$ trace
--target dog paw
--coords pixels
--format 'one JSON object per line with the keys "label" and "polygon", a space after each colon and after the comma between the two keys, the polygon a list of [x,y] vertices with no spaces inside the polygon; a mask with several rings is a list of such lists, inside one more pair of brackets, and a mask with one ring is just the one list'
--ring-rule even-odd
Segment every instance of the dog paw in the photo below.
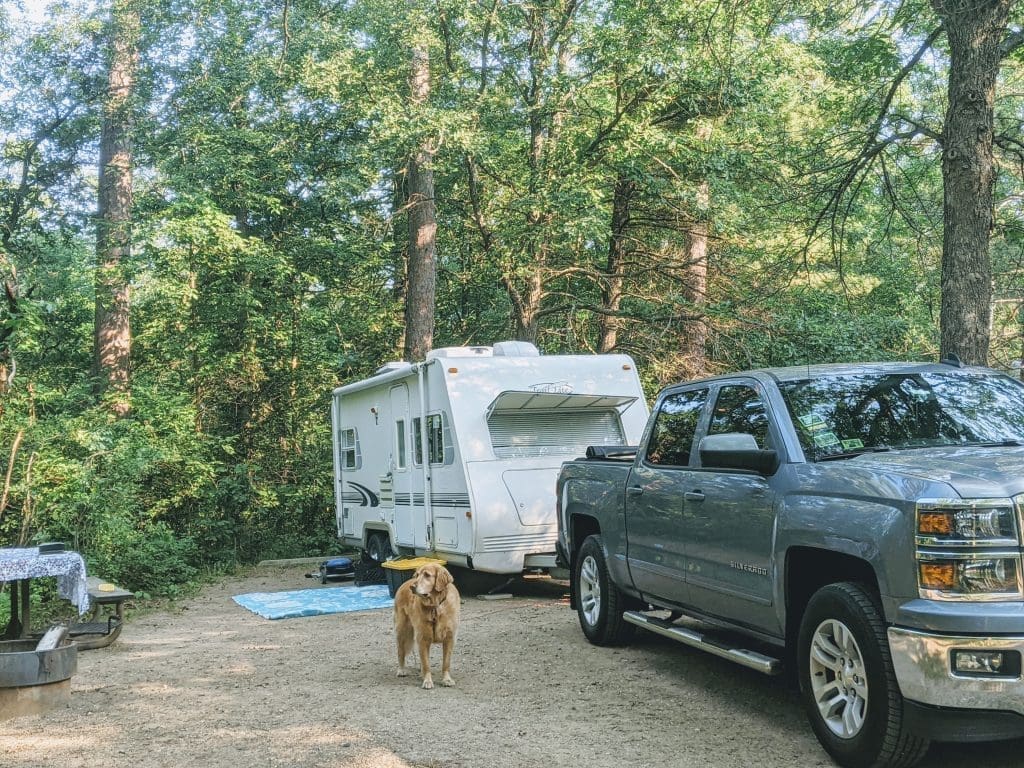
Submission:
{"label": "dog paw", "polygon": [[445,675],[441,681],[441,685],[447,687],[451,687],[455,686],[455,682],[449,675]]}
{"label": "dog paw", "polygon": [[408,676],[408,670],[405,668],[399,668],[397,672],[397,677],[404,677]]}
{"label": "dog paw", "polygon": [[434,685],[431,678],[427,678],[423,680],[422,687],[424,689],[433,689]]}

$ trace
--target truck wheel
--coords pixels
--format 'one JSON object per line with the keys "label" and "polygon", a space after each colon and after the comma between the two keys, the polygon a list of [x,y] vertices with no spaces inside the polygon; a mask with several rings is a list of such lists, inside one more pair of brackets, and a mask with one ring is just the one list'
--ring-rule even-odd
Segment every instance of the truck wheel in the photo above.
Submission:
{"label": "truck wheel", "polygon": [[928,750],[928,741],[908,732],[903,724],[903,702],[893,668],[883,619],[875,598],[866,587],[857,583],[844,582],[826,585],[813,595],[802,618],[798,639],[798,674],[801,695],[812,727],[820,743],[836,762],[847,768],[905,768],[916,764]]}
{"label": "truck wheel", "polygon": [[375,561],[379,563],[394,557],[388,538],[383,533],[374,533],[369,535],[366,548],[367,554]]}
{"label": "truck wheel", "polygon": [[634,634],[635,626],[624,621],[623,613],[631,603],[628,597],[618,589],[609,576],[600,535],[591,535],[584,540],[576,559],[573,575],[578,617],[583,633],[591,643],[598,645],[610,645],[623,643]]}

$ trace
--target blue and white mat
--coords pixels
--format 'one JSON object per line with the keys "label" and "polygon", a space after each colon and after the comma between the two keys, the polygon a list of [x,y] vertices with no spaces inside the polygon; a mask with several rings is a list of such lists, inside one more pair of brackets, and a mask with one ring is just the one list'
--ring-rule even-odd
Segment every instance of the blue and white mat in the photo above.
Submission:
{"label": "blue and white mat", "polygon": [[368,610],[393,606],[387,585],[370,585],[361,587],[351,586],[272,592],[260,592],[238,595],[231,598],[239,605],[267,619],[279,619]]}

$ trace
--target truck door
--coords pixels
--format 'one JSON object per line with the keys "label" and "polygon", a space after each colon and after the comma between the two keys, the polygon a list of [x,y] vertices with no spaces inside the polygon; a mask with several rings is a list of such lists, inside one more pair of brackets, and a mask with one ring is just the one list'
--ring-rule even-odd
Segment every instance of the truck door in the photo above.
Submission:
{"label": "truck door", "polygon": [[[702,468],[687,475],[688,485],[683,489],[687,572],[690,594],[696,604],[714,608],[708,612],[739,622],[764,626],[773,619],[772,596],[774,494],[768,479],[752,471]],[[759,448],[779,448],[780,439],[768,407],[758,390],[758,383],[752,380],[744,383],[724,384],[717,391],[706,434],[744,433],[753,435]]]}
{"label": "truck door", "polygon": [[670,391],[661,399],[645,446],[626,482],[624,506],[628,545],[627,560],[634,585],[643,593],[677,604],[687,604],[684,504],[684,493],[692,484],[691,458],[694,453],[694,440],[708,395],[708,388]]}

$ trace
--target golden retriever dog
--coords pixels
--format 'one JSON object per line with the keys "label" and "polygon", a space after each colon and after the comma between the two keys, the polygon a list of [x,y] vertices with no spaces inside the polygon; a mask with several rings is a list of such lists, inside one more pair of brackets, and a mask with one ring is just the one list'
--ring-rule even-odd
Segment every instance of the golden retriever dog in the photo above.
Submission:
{"label": "golden retriever dog", "polygon": [[441,565],[429,563],[417,569],[411,578],[405,581],[396,592],[394,603],[395,628],[399,666],[397,676],[407,676],[406,659],[415,641],[419,655],[423,689],[432,689],[434,684],[431,676],[429,653],[432,644],[442,644],[442,686],[456,685],[450,674],[451,659],[459,624],[460,608],[460,595],[448,570]]}

